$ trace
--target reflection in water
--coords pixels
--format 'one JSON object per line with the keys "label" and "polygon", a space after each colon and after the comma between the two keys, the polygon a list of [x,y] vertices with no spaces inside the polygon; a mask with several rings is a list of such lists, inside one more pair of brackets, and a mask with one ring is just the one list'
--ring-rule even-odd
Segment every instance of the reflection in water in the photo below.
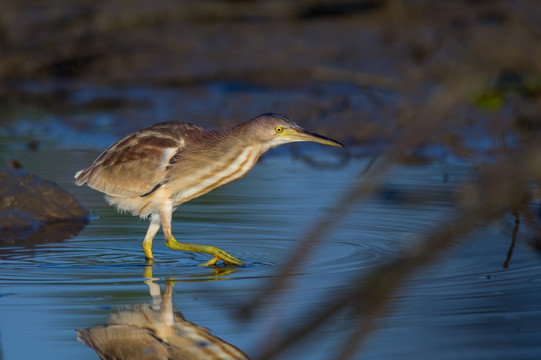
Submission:
{"label": "reflection in water", "polygon": [[77,330],[78,339],[94,349],[101,359],[128,359],[132,360],[149,359],[250,359],[240,349],[210,334],[208,329],[196,325],[184,319],[183,315],[172,307],[172,289],[175,281],[167,280],[162,297],[160,286],[154,282],[155,278],[152,278],[152,267],[148,265],[145,269],[145,278],[151,279],[144,282],[149,286],[153,300],[152,304],[142,304],[132,305],[110,316],[106,325],[101,325],[85,330]]}
{"label": "reflection in water", "polygon": [[72,238],[78,234],[87,224],[83,222],[60,222],[58,223],[53,223],[40,226],[37,229],[33,228],[12,229],[0,228],[0,258],[3,258],[22,248],[27,249],[33,249],[42,244],[55,243],[59,243]]}

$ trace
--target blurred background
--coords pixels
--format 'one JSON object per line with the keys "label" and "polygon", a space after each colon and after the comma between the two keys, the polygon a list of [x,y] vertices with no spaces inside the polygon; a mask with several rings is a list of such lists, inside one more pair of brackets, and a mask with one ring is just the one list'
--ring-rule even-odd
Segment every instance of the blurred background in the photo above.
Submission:
{"label": "blurred background", "polygon": [[[32,358],[35,354],[21,342],[34,322],[33,339],[53,358],[96,358],[91,351],[75,341],[73,330],[103,323],[113,307],[146,301],[142,259],[138,251],[147,224],[108,209],[99,195],[72,185],[72,176],[118,138],[155,122],[177,120],[213,127],[239,123],[266,112],[281,112],[306,128],[344,142],[348,148],[341,153],[310,146],[287,146],[264,158],[250,178],[201,198],[174,216],[189,237],[207,241],[224,238],[219,247],[240,251],[249,266],[225,274],[189,267],[199,261],[180,265],[178,255],[163,250],[164,262],[155,264],[156,279],[176,279],[175,297],[191,304],[183,307],[184,316],[212,329],[215,335],[238,346],[254,358],[386,358],[536,359],[541,353],[541,294],[539,181],[541,177],[541,7],[536,0],[467,0],[445,1],[413,0],[273,0],[144,1],[96,0],[3,0],[0,6],[0,159],[4,166],[16,164],[56,182],[74,194],[95,216],[88,227],[72,239],[40,237],[4,243],[0,319],[0,336],[4,358]],[[17,318],[38,296],[48,299],[33,312]],[[210,286],[224,300],[220,304],[210,293],[208,279],[233,280]],[[279,200],[284,188],[296,193],[286,202]],[[61,320],[41,315],[54,309]]]}
{"label": "blurred background", "polygon": [[[112,138],[152,122],[175,119],[217,126],[249,119],[266,109],[285,113],[305,125],[356,144],[385,141],[419,117],[430,118],[431,128],[424,140],[426,147],[435,141],[459,156],[468,155],[468,146],[491,146],[482,138],[487,131],[496,132],[514,125],[529,128],[534,125],[540,85],[538,56],[538,5],[529,1],[457,1],[441,3],[426,1],[213,1],[193,2],[159,0],[155,2],[75,1],[4,1],[0,22],[2,123],[10,126],[13,119],[30,121],[35,112],[50,114],[50,123],[74,132],[105,129],[113,131]],[[3,136],[26,134],[31,130],[19,128],[4,132]],[[463,139],[463,127],[478,133]],[[501,125],[495,130],[489,124],[495,117]],[[445,120],[445,131],[438,125]],[[516,117],[510,122],[511,110]]]}

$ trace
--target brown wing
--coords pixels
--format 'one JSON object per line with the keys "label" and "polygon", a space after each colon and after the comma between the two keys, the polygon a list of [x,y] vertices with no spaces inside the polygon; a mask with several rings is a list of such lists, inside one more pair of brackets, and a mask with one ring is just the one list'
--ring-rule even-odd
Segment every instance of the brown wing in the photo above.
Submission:
{"label": "brown wing", "polygon": [[123,197],[133,197],[148,194],[155,190],[165,181],[166,169],[171,158],[183,148],[186,136],[190,137],[194,133],[201,133],[206,130],[190,124],[175,122],[166,122],[153,125],[130,135],[116,142],[106,150],[88,167],[78,172],[75,176],[75,184],[80,185],[85,184],[110,196]]}

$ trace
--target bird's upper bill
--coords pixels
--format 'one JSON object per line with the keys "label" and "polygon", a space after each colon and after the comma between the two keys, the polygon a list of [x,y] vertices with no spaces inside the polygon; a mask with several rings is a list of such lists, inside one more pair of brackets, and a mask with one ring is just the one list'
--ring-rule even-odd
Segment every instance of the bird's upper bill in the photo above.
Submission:
{"label": "bird's upper bill", "polygon": [[300,142],[302,141],[313,142],[331,146],[339,147],[343,147],[344,145],[337,141],[321,135],[311,132],[299,127],[293,127],[291,128],[284,128],[282,132],[278,134],[277,133],[278,137],[282,137],[288,140],[288,142]]}

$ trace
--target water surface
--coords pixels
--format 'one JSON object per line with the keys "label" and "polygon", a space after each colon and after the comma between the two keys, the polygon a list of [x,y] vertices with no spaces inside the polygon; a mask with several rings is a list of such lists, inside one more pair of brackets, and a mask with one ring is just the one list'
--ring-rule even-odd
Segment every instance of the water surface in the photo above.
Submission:
{"label": "water surface", "polygon": [[[218,246],[246,262],[245,266],[234,269],[213,269],[196,266],[208,259],[207,255],[172,251],[165,246],[161,231],[154,241],[155,262],[151,269],[154,282],[162,287],[167,278],[176,280],[173,290],[173,304],[189,321],[211,329],[213,334],[255,357],[271,328],[301,323],[310,319],[309,310],[323,306],[329,295],[345,291],[352,276],[383,263],[419,241],[420,235],[457,211],[452,196],[454,187],[469,175],[470,170],[460,165],[438,164],[422,167],[401,167],[387,174],[381,192],[355,207],[353,213],[332,232],[328,240],[296,277],[293,290],[277,304],[258,314],[253,321],[245,322],[235,317],[238,307],[258,292],[286,259],[297,241],[354,180],[367,161],[360,158],[339,169],[315,169],[284,154],[264,157],[246,177],[180,207],[174,215],[173,230],[177,240]],[[10,154],[21,161],[28,170],[60,183],[93,212],[93,219],[77,236],[67,239],[46,240],[30,246],[11,245],[0,248],[0,343],[4,359],[97,359],[97,354],[76,339],[75,330],[105,323],[108,316],[124,306],[152,302],[145,278],[148,274],[141,245],[148,223],[108,207],[98,192],[72,185],[73,173],[90,163],[98,153],[91,151],[46,150],[37,152],[13,150]],[[512,219],[510,214],[508,219],[481,230],[417,273],[392,300],[390,313],[377,323],[381,326],[370,336],[362,353],[364,359],[436,358],[441,359],[536,359],[541,353],[541,264],[539,256],[519,237],[509,269],[502,269],[511,239]],[[346,313],[297,349],[286,353],[284,359],[326,359],[338,349],[352,324]]]}

